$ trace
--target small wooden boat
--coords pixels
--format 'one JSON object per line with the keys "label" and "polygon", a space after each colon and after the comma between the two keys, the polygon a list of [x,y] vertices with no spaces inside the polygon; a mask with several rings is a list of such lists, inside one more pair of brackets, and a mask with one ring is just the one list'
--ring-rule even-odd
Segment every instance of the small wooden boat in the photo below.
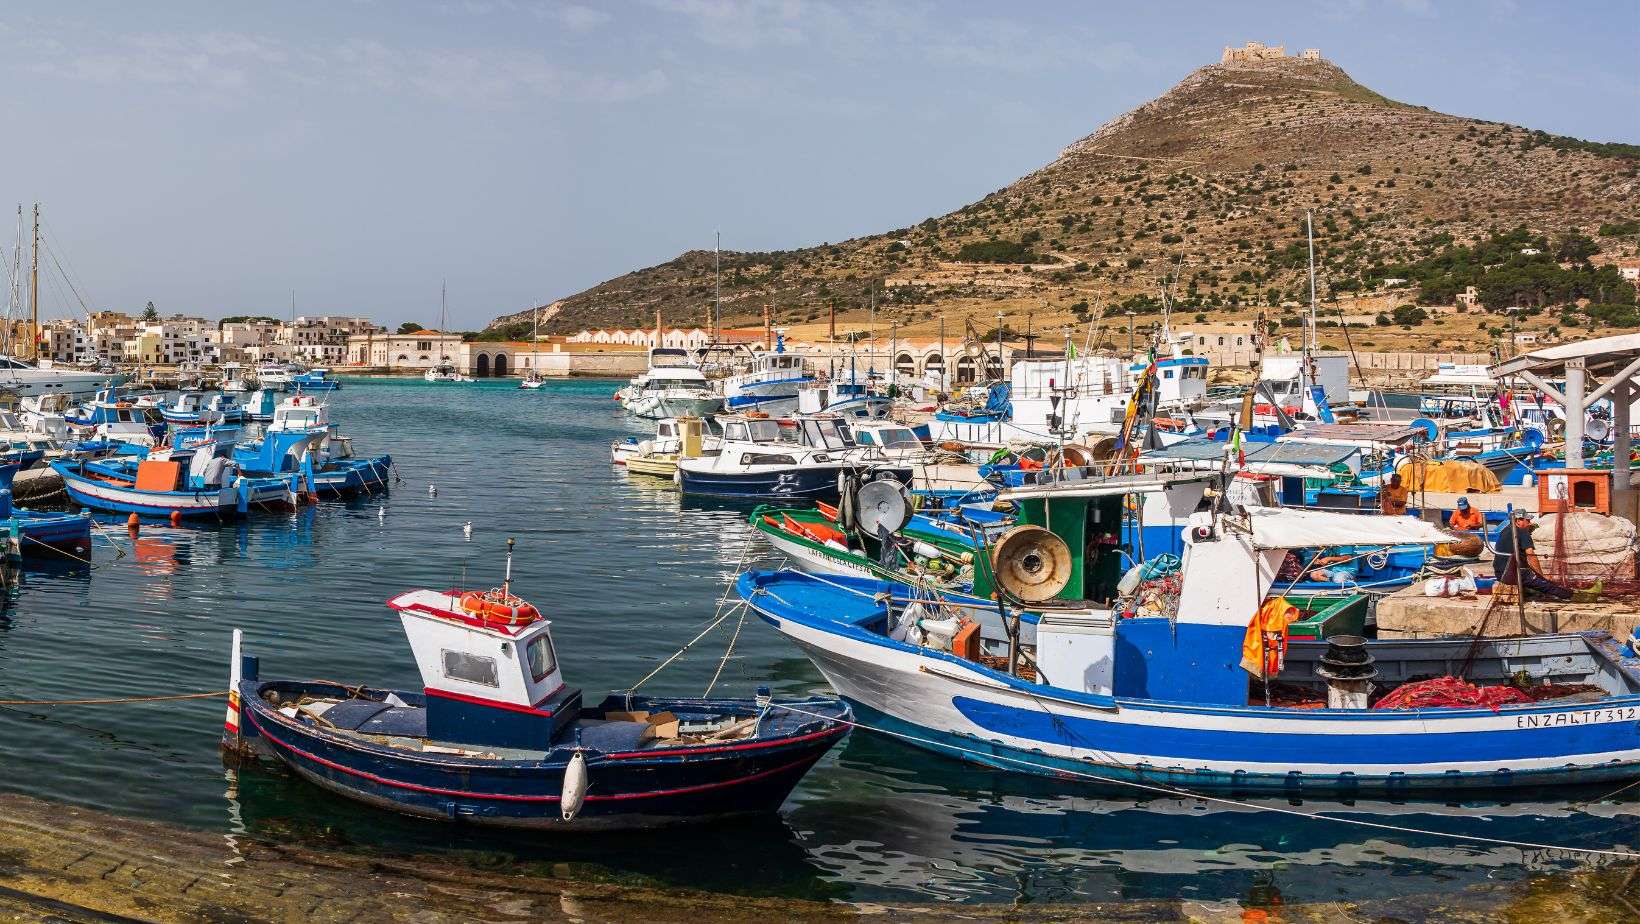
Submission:
{"label": "small wooden boat", "polygon": [[231,424],[244,422],[247,416],[246,411],[231,395],[223,394],[208,396],[200,392],[189,391],[181,393],[174,402],[159,405],[159,410],[165,421],[171,424],[195,425],[214,424]]}
{"label": "small wooden boat", "polygon": [[[884,555],[880,541],[857,530],[845,530],[838,524],[839,512],[836,506],[822,503],[808,509],[762,505],[753,510],[748,522],[778,551],[786,555],[794,567],[807,573],[826,575],[870,576],[885,573],[879,563]],[[940,586],[965,587],[973,585],[975,541],[949,529],[942,529],[926,518],[914,515],[897,533],[890,565],[895,570],[920,575]]]}
{"label": "small wooden boat", "polygon": [[320,497],[342,497],[363,491],[372,492],[387,488],[392,461],[390,456],[362,457],[354,455],[350,440],[336,432],[336,427],[329,422],[327,405],[311,395],[298,394],[281,402],[260,439],[234,446],[234,459],[247,475],[262,477],[285,477],[299,475],[305,488]]}
{"label": "small wooden boat", "polygon": [[22,465],[0,465],[0,542],[4,547],[4,557],[11,558],[30,556],[45,551],[68,552],[85,555],[91,550],[90,520],[86,517],[70,513],[26,510],[12,505],[12,483]]}
{"label": "small wooden boat", "polygon": [[318,786],[365,803],[417,816],[495,826],[573,830],[649,827],[776,810],[810,767],[848,733],[850,708],[836,699],[775,700],[762,688],[755,699],[687,699],[611,695],[595,706],[583,706],[581,691],[565,685],[546,618],[503,587],[487,592],[412,590],[393,597],[387,605],[398,613],[423,677],[420,691],[387,690],[322,681],[263,680],[257,658],[242,655],[240,633],[236,629],[223,749],[237,755],[271,757]]}

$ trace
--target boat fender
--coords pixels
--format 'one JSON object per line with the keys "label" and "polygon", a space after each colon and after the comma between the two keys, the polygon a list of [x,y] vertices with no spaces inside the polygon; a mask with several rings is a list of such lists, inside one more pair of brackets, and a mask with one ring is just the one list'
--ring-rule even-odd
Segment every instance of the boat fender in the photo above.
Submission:
{"label": "boat fender", "polygon": [[589,779],[584,751],[576,750],[565,771],[561,795],[561,814],[564,821],[572,821],[582,808],[589,785]]}
{"label": "boat fender", "polygon": [[920,557],[932,560],[938,560],[942,558],[943,554],[940,549],[928,543],[919,540],[913,542],[912,548],[915,554]]}
{"label": "boat fender", "polygon": [[929,619],[925,618],[917,620],[916,625],[927,636],[943,639],[948,642],[957,632],[960,628],[960,620],[954,617],[945,619]]}

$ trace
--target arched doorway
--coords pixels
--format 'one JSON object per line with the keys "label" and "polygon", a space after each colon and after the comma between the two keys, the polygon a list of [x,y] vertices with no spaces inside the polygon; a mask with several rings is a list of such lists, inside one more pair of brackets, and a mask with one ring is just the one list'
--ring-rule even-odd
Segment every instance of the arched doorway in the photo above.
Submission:
{"label": "arched doorway", "polygon": [[965,355],[958,358],[955,367],[955,384],[960,385],[966,385],[973,384],[976,380],[977,367],[973,358]]}
{"label": "arched doorway", "polygon": [[929,382],[942,381],[945,369],[944,358],[939,352],[931,352],[924,358],[924,379]]}
{"label": "arched doorway", "polygon": [[1000,381],[1004,378],[1002,361],[999,357],[993,354],[987,354],[986,363],[986,375],[988,380],[993,381]]}
{"label": "arched doorway", "polygon": [[914,358],[910,353],[902,352],[895,357],[894,365],[896,373],[900,376],[908,378],[914,378],[916,371],[916,362]]}
{"label": "arched doorway", "polygon": [[494,360],[494,375],[497,377],[504,377],[508,375],[508,356],[504,353],[498,353]]}
{"label": "arched doorway", "polygon": [[475,363],[475,371],[477,376],[482,377],[488,376],[490,371],[490,360],[488,355],[480,353],[477,356]]}

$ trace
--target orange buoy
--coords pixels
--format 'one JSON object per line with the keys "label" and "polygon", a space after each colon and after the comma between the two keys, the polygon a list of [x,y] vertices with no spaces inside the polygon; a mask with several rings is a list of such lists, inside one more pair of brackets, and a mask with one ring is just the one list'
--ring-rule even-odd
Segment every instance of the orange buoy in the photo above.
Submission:
{"label": "orange buoy", "polygon": [[180,526],[182,519],[182,515],[180,510],[173,510],[170,515],[170,523],[173,527]]}
{"label": "orange buoy", "polygon": [[127,522],[128,529],[132,535],[136,535],[139,531],[140,527],[140,520],[137,514],[133,512],[129,516]]}

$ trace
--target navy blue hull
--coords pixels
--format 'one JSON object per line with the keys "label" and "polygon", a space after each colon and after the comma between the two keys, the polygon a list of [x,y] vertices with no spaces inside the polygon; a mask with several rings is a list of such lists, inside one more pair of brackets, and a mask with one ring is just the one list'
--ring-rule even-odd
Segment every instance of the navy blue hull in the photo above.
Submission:
{"label": "navy blue hull", "polygon": [[834,502],[838,499],[838,477],[841,466],[829,466],[822,468],[806,468],[772,472],[739,474],[731,473],[700,473],[678,468],[683,494],[736,500],[807,499]]}
{"label": "navy blue hull", "polygon": [[[721,744],[603,751],[584,745],[589,784],[584,805],[571,823],[561,819],[563,778],[580,736],[568,731],[541,759],[497,759],[426,753],[390,747],[282,715],[259,695],[271,687],[292,688],[292,684],[248,681],[241,685],[241,745],[277,759],[314,784],[374,806],[423,817],[497,826],[571,830],[641,828],[776,811],[809,768],[847,733],[849,710],[837,700],[805,701],[805,709],[837,718],[794,722],[787,711],[775,709],[762,721],[768,729],[753,738]],[[707,708],[742,708],[757,713],[750,700],[658,700],[635,697],[633,707],[685,712]],[[420,701],[419,694],[395,693],[407,702]],[[333,685],[303,684],[303,688],[345,689]],[[385,695],[384,691],[366,691],[366,696]]]}
{"label": "navy blue hull", "polygon": [[[796,469],[773,473],[738,474],[691,472],[680,466],[678,470],[683,494],[732,500],[760,501],[802,499],[836,503],[839,497],[838,476],[845,466]],[[890,472],[903,483],[910,482],[911,470],[897,469],[877,469]]]}

